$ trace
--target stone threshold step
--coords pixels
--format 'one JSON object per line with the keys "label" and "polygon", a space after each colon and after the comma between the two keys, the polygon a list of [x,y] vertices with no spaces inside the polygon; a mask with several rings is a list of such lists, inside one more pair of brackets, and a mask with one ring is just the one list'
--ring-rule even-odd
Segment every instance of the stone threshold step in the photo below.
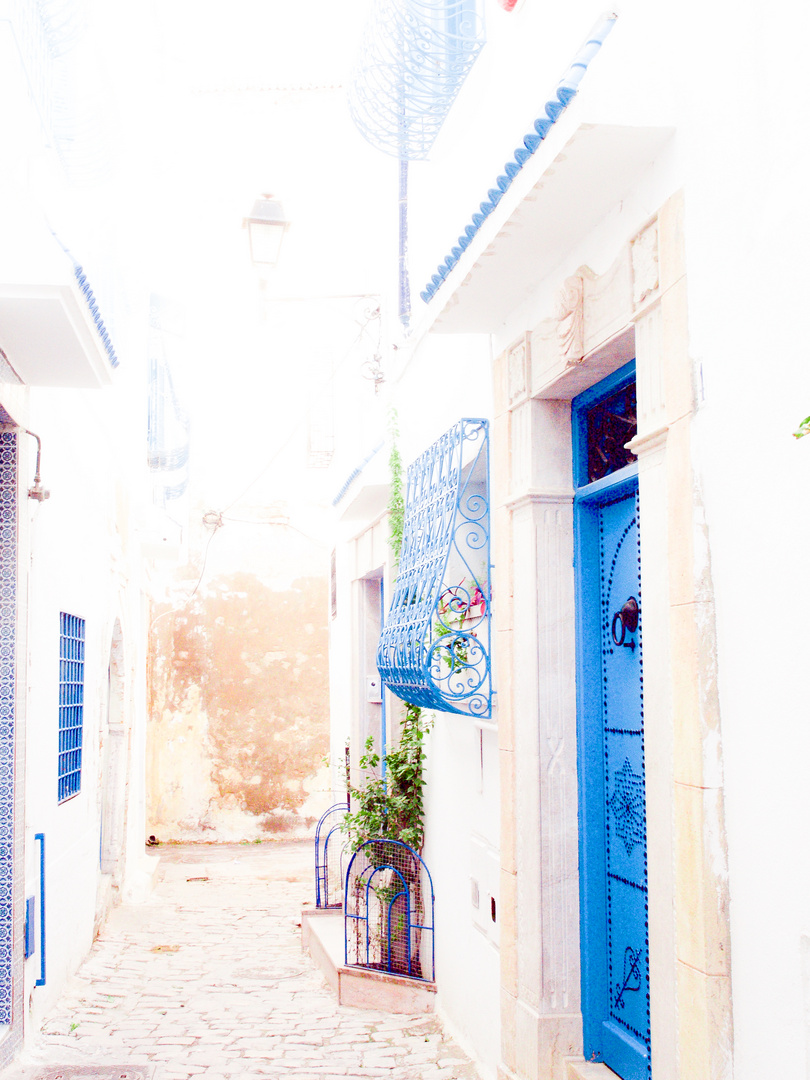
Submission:
{"label": "stone threshold step", "polygon": [[342,910],[306,908],[301,914],[302,948],[306,949],[324,975],[342,1005],[406,1014],[421,1014],[434,1012],[436,984],[391,974],[345,965],[344,922]]}

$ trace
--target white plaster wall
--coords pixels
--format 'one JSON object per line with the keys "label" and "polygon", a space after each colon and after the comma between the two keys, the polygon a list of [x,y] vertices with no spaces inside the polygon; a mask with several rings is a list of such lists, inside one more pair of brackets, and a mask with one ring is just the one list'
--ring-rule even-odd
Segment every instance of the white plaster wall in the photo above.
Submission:
{"label": "white plaster wall", "polygon": [[[433,877],[436,896],[436,963],[439,1006],[450,1026],[490,1072],[494,1073],[499,1048],[499,960],[497,946],[498,924],[484,918],[492,895],[498,900],[498,755],[496,730],[459,715],[437,713],[429,744],[426,795],[426,839],[424,856]],[[395,392],[404,469],[462,416],[491,417],[491,361],[488,337],[479,335],[462,335],[445,339],[425,338],[408,358]],[[478,879],[480,898],[477,913],[471,903],[471,880]],[[497,590],[497,567],[493,587]]]}
{"label": "white plaster wall", "polygon": [[392,390],[391,399],[397,412],[400,435],[399,444],[404,470],[435,441],[462,417],[481,417],[491,419],[492,406],[490,341],[486,335],[463,334],[441,337],[430,336],[413,342],[408,351],[398,383]]}
{"label": "white plaster wall", "polygon": [[[808,286],[807,254],[810,232],[806,198],[806,143],[800,133],[809,129],[810,103],[801,72],[800,40],[810,29],[805,5],[782,4],[727,27],[728,83],[713,94],[719,139],[706,124],[696,128],[688,141],[687,238],[691,346],[698,368],[697,466],[702,483],[717,608],[718,663],[729,846],[736,1080],[768,1075],[810,1076],[807,1017],[808,987],[802,980],[801,941],[810,926],[810,869],[802,854],[810,842],[810,796],[805,774],[810,748],[808,667],[810,587],[807,571],[807,538],[810,527],[810,444],[794,442],[790,433],[810,410],[810,373],[802,309]],[[773,111],[751,70],[770,71],[778,58],[781,107]],[[758,614],[767,598],[778,598],[778,615],[771,621]],[[697,55],[698,66],[708,65],[708,41]],[[756,153],[747,143],[755,131]]]}
{"label": "white plaster wall", "polygon": [[[35,895],[39,919],[39,868],[34,833],[46,834],[46,987],[32,989],[40,970],[41,941],[26,967],[27,1000],[39,1018],[89,950],[98,920],[123,891],[140,892],[148,877],[143,864],[143,776],[134,758],[143,739],[144,711],[135,683],[143,669],[140,549],[128,532],[126,515],[120,513],[125,491],[137,492],[137,458],[120,455],[116,435],[129,428],[129,407],[116,390],[93,392],[34,390],[26,422],[42,439],[42,477],[52,497],[41,505],[23,498],[21,527],[30,558],[21,565],[22,607],[27,623],[28,665],[20,674],[18,693],[25,696],[26,730],[25,804],[26,826],[26,896]],[[64,611],[86,619],[84,718],[81,793],[60,805],[57,801],[59,613]],[[120,620],[122,637],[123,719],[126,746],[123,781],[126,787],[125,846],[116,874],[102,877],[99,862],[102,810],[102,767],[107,738],[108,673],[115,621]],[[25,448],[21,485],[29,486],[33,464],[31,448]]]}
{"label": "white plaster wall", "polygon": [[[550,314],[558,282],[582,263],[603,272],[616,250],[673,191],[684,187],[691,352],[700,407],[695,426],[695,465],[711,549],[703,551],[715,590],[730,875],[736,1080],[772,1075],[810,1076],[807,1033],[808,987],[800,946],[810,928],[808,848],[808,669],[810,582],[807,573],[809,442],[795,443],[790,433],[810,410],[810,366],[803,332],[810,222],[806,202],[806,134],[810,113],[802,52],[809,28],[807,6],[787,0],[765,9],[749,1],[732,9],[692,2],[673,7],[628,0],[565,121],[673,126],[676,135],[658,161],[581,245],[559,253],[559,269],[523,309],[516,309],[493,343],[495,353],[540,316]],[[445,255],[533,121],[600,9],[590,2],[548,6],[526,1],[510,16],[488,3],[489,40],[438,141],[430,162],[411,169],[411,239],[415,295]]]}
{"label": "white plaster wall", "polygon": [[[97,391],[51,390],[3,384],[0,397],[12,420],[42,437],[42,482],[52,498],[41,504],[26,498],[35,470],[36,444],[29,435],[19,432],[18,629],[16,736],[25,749],[17,758],[15,814],[24,819],[24,866],[23,897],[36,897],[36,953],[25,962],[21,984],[24,1010],[14,1017],[30,1034],[89,949],[97,922],[120,895],[142,895],[151,878],[145,858],[142,755],[145,724],[145,623],[141,592],[145,578],[137,532],[137,509],[148,500],[144,456],[145,434],[145,306],[140,288],[131,288],[133,243],[131,215],[120,215],[121,188],[69,186],[32,103],[29,77],[22,67],[10,23],[0,23],[0,50],[3,54],[0,119],[6,164],[0,177],[0,203],[9,226],[3,233],[3,281],[33,281],[53,266],[69,277],[71,266],[48,235],[48,226],[55,228],[86,265],[121,362],[112,387]],[[59,611],[78,615],[86,619],[85,700],[81,794],[57,806]],[[123,854],[114,874],[101,875],[99,864],[102,764],[107,725],[107,686],[113,628],[118,619],[122,636],[123,722],[127,744],[122,781],[126,789]],[[46,835],[46,986],[34,989],[44,948],[39,935],[40,885],[37,831]],[[117,242],[127,257],[114,274],[99,276]],[[15,911],[15,981],[24,911]],[[61,356],[53,355],[51,372],[59,381]],[[117,213],[107,213],[114,198]],[[0,326],[0,346],[7,344]]]}
{"label": "white plaster wall", "polygon": [[[426,799],[426,839],[423,855],[433,878],[436,900],[436,928],[435,943],[438,1007],[459,1041],[474,1053],[490,1077],[494,1075],[500,1052],[499,992],[499,786],[497,732],[494,725],[478,724],[470,718],[437,712],[428,744]],[[472,893],[476,888],[478,899],[476,906]],[[493,900],[496,919],[492,919]]]}
{"label": "white plaster wall", "polygon": [[[498,924],[483,920],[494,894],[497,914],[498,850],[498,770],[496,730],[483,725],[483,781],[481,727],[468,718],[439,713],[429,741],[425,857],[433,877],[437,900],[436,960],[439,1006],[449,1026],[494,1076],[499,1044],[499,961],[497,947]],[[406,345],[392,360],[391,375],[380,401],[364,403],[362,427],[367,444],[384,436],[388,405],[396,409],[403,469],[462,417],[492,416],[489,338],[471,335]],[[361,604],[361,578],[384,568],[386,596],[390,601],[393,570],[387,544],[388,444],[363,471],[337,509],[343,515],[336,527],[338,570],[338,615],[331,623],[330,652],[333,781],[339,795],[343,795],[339,771],[346,735],[352,735],[352,759],[356,761]],[[388,693],[387,723],[390,743],[396,738],[402,703]],[[474,870],[480,879],[479,926],[471,903],[471,876]],[[344,418],[345,445],[356,446],[357,424]],[[358,460],[347,461],[344,449],[341,461],[350,469]]]}
{"label": "white plaster wall", "polygon": [[[430,161],[411,165],[411,258],[415,310],[423,307],[418,295],[501,173],[556,91],[557,84],[606,9],[591,0],[559,5],[522,3],[514,13],[506,13],[492,0],[486,0],[487,42],[468,77],[430,155]],[[683,86],[690,81],[690,70],[680,62],[684,43],[694,32],[694,25],[680,9],[677,17],[661,5],[632,0],[622,6],[618,22],[584,77],[576,105],[587,123],[669,126],[674,121]],[[595,171],[592,182],[598,187],[600,177]]]}

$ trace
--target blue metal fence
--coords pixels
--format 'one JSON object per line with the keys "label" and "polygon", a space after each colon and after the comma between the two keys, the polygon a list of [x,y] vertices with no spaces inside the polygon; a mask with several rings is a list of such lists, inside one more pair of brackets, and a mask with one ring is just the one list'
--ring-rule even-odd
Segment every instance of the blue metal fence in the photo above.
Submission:
{"label": "blue metal fence", "polygon": [[342,823],[348,808],[348,803],[338,803],[330,807],[321,817],[316,827],[315,856],[316,908],[336,908],[342,906],[344,838]]}
{"label": "blue metal fence", "polygon": [[434,894],[431,876],[425,863],[413,849],[400,841],[378,839],[363,843],[352,857],[347,871],[344,901],[345,961],[347,965],[367,968],[430,982],[435,981],[434,914]]}

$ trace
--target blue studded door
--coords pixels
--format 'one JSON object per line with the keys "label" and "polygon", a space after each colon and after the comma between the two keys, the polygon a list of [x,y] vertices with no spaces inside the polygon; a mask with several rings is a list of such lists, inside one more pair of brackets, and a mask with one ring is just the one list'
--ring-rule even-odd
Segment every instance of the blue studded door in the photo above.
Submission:
{"label": "blue studded door", "polygon": [[586,1059],[605,1062],[622,1080],[649,1080],[650,1072],[650,996],[647,912],[648,908],[644,744],[643,680],[638,485],[635,464],[618,461],[615,470],[593,481],[586,475],[575,496],[578,646],[578,745],[580,796],[580,843],[583,1030]]}

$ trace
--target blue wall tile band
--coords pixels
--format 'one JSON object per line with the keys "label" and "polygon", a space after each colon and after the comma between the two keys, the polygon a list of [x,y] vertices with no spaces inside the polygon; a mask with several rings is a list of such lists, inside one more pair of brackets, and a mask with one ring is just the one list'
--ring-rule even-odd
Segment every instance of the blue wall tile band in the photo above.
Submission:
{"label": "blue wall tile band", "polygon": [[[462,252],[476,234],[501,197],[501,194],[514,179],[534,153],[575,95],[590,62],[595,57],[616,21],[616,14],[606,16],[595,26],[558,85],[553,98],[546,102],[543,115],[534,122],[534,131],[527,133],[523,141],[523,145],[515,150],[513,159],[504,165],[505,176],[497,177],[497,189],[488,190],[488,201],[482,202],[478,212],[472,214],[471,223],[465,229],[466,242],[462,248]],[[449,272],[459,260],[455,246],[442,265],[446,270],[437,283],[435,274],[420,293],[421,298],[426,304],[433,298]],[[460,247],[462,238],[457,241]]]}
{"label": "blue wall tile band", "polygon": [[13,981],[13,901],[15,732],[15,668],[17,597],[17,435],[10,431],[0,432],[0,1024],[9,1025],[12,1021]]}

